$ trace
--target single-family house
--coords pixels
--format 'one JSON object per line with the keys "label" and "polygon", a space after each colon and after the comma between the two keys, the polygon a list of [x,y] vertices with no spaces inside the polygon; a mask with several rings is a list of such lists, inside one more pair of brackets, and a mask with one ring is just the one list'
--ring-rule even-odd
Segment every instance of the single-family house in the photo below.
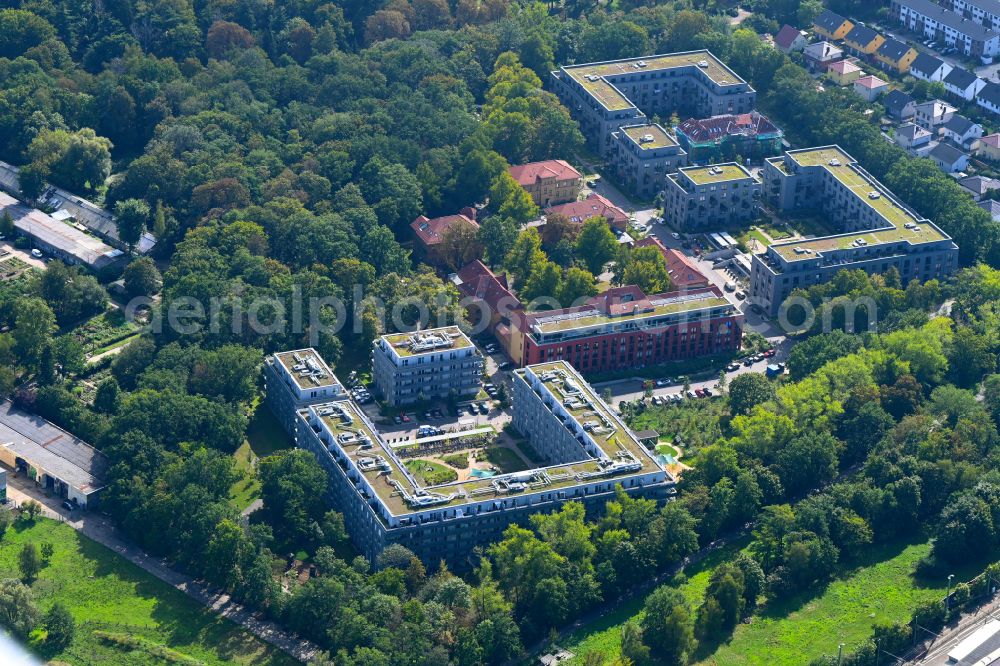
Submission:
{"label": "single-family house", "polygon": [[917,50],[907,44],[894,39],[886,39],[875,52],[875,59],[882,69],[900,74],[904,74],[909,71],[918,54]]}
{"label": "single-family house", "polygon": [[982,176],[969,176],[958,181],[959,185],[968,192],[970,193],[975,201],[979,201],[991,192],[1000,189],[1000,180]]}
{"label": "single-family house", "polygon": [[960,67],[955,67],[943,80],[944,87],[947,92],[955,97],[965,101],[972,101],[975,97],[986,84],[986,82],[974,74]]}
{"label": "single-family house", "polygon": [[846,86],[851,85],[861,77],[864,71],[861,68],[849,60],[839,60],[829,65],[827,69],[827,74],[830,79],[841,86]]}
{"label": "single-family house", "polygon": [[773,40],[776,48],[786,54],[798,51],[802,51],[808,43],[807,33],[787,24],[785,24],[774,37]]}
{"label": "single-family house", "polygon": [[[440,217],[430,219],[423,215],[418,216],[410,225],[416,239],[421,258],[433,264],[449,263],[448,257],[443,256],[455,248],[449,248],[443,244],[450,235],[462,231],[466,231],[471,234],[475,234],[479,227],[476,221],[476,211],[472,208],[464,208],[459,214]],[[462,258],[458,265],[463,265],[472,259]]]}
{"label": "single-family house", "polygon": [[937,82],[942,81],[950,72],[953,68],[953,66],[936,57],[924,52],[920,52],[910,66],[909,74],[918,79],[930,82]]}
{"label": "single-family house", "polygon": [[592,192],[585,199],[546,208],[545,212],[547,216],[560,215],[567,218],[572,223],[581,224],[592,217],[604,217],[611,227],[624,230],[629,220],[628,214],[609,200],[596,192]]}
{"label": "single-family house", "polygon": [[857,80],[853,83],[855,93],[862,97],[866,102],[872,102],[880,95],[888,90],[888,83],[872,75],[868,75]]}
{"label": "single-family house", "polygon": [[814,19],[813,31],[817,34],[828,40],[837,41],[844,39],[847,35],[855,26],[853,22],[829,10],[825,10]]}
{"label": "single-family house", "polygon": [[939,99],[924,102],[916,105],[914,118],[916,123],[933,132],[941,125],[950,120],[957,110],[955,107]]}
{"label": "single-family house", "polygon": [[958,114],[954,114],[947,122],[940,126],[939,133],[946,138],[965,149],[969,149],[983,134],[983,129],[981,125],[970,120]]}
{"label": "single-family house", "polygon": [[993,221],[1000,221],[1000,202],[992,199],[986,199],[977,203],[978,206],[991,214]]}
{"label": "single-family house", "polygon": [[977,105],[995,114],[1000,115],[1000,84],[990,81],[980,90],[976,97],[976,101]]}
{"label": "single-family house", "polygon": [[927,156],[935,162],[941,170],[947,173],[954,173],[965,170],[968,166],[969,156],[965,153],[951,145],[943,142],[940,142],[930,150]]}
{"label": "single-family house", "polygon": [[831,43],[824,41],[811,44],[804,49],[803,55],[807,68],[813,73],[821,73],[826,71],[829,65],[842,59],[843,54],[843,50]]}
{"label": "single-family house", "polygon": [[904,92],[898,89],[889,91],[882,100],[881,102],[885,107],[887,115],[897,121],[906,121],[912,119],[915,113],[916,102],[911,96]]}
{"label": "single-family house", "polygon": [[904,124],[897,128],[895,133],[896,143],[901,147],[913,153],[925,147],[929,144],[932,137],[932,133],[920,126],[911,122]]}
{"label": "single-family house", "polygon": [[844,43],[849,51],[859,56],[873,56],[885,41],[885,38],[873,29],[863,25],[855,25],[844,38]]}
{"label": "single-family house", "polygon": [[1000,161],[1000,134],[994,133],[980,138],[977,150],[977,155],[981,158],[990,161]]}

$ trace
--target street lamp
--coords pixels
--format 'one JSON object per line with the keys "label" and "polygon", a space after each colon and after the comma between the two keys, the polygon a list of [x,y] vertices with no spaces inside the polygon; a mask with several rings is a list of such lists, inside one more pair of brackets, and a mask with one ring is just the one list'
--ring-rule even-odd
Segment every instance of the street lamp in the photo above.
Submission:
{"label": "street lamp", "polygon": [[950,590],[953,578],[954,578],[954,574],[949,574],[947,578],[947,589],[945,603],[946,601],[946,611],[950,611]]}
{"label": "street lamp", "polygon": [[841,666],[842,662],[843,650],[845,644],[844,643],[840,643],[838,647],[838,655],[837,662],[838,666]]}

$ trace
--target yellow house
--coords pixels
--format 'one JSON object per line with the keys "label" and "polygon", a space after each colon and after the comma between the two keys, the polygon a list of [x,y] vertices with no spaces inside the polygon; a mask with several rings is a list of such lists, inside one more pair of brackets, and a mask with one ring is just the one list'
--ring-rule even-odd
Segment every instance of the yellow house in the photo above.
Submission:
{"label": "yellow house", "polygon": [[829,10],[825,10],[815,19],[812,31],[828,40],[837,41],[844,39],[849,32],[855,27],[851,21]]}
{"label": "yellow house", "polygon": [[844,41],[849,50],[853,52],[857,55],[874,55],[878,49],[882,46],[885,41],[884,37],[874,30],[866,26],[857,25],[845,36]]}
{"label": "yellow house", "polygon": [[830,79],[840,86],[847,86],[852,84],[862,76],[862,69],[853,63],[847,60],[840,60],[828,66],[827,71]]}
{"label": "yellow house", "polygon": [[881,45],[875,53],[875,57],[882,68],[888,71],[894,71],[900,74],[906,74],[919,53],[915,49],[903,43],[893,39],[888,39]]}

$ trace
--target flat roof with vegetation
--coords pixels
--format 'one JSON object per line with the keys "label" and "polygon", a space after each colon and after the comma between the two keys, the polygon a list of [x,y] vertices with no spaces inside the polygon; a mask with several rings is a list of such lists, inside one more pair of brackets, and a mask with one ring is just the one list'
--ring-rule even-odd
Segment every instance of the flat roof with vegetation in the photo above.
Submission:
{"label": "flat roof with vegetation", "polygon": [[745,81],[733,72],[708,50],[666,54],[612,61],[563,66],[562,69],[576,81],[608,110],[623,110],[636,106],[605,78],[620,75],[683,68],[696,68],[717,85],[745,85]]}
{"label": "flat roof with vegetation", "polygon": [[657,124],[652,124],[648,125],[636,125],[623,127],[622,130],[640,149],[647,150],[651,150],[660,148],[678,146],[677,141],[663,128]]}
{"label": "flat roof with vegetation", "polygon": [[[610,460],[621,460],[620,450],[624,450],[642,466],[626,472],[610,473],[600,460],[590,457],[581,444],[579,461],[482,478],[475,478],[432,486],[420,484],[395,451],[406,447],[386,444],[360,408],[350,400],[321,404],[298,412],[304,417],[312,410],[333,437],[335,444],[326,446],[331,452],[335,446],[353,462],[386,509],[395,517],[467,504],[503,499],[525,494],[559,489],[596,481],[601,478],[624,478],[630,475],[650,473],[663,470],[631,432],[609,409],[575,370],[563,361],[516,370],[522,378],[528,368],[540,376],[550,370],[559,372],[559,377],[554,376],[543,383],[562,404],[567,376],[579,391],[575,394],[582,404],[567,410],[579,423],[596,422],[598,427],[587,431]],[[526,487],[511,489],[509,483],[524,483]],[[412,501],[433,498],[427,505]],[[478,431],[468,431],[468,437],[482,433]],[[435,457],[434,452],[422,457]]]}
{"label": "flat roof with vegetation", "polygon": [[745,179],[755,180],[752,174],[739,164],[735,163],[722,164],[696,167],[688,167],[678,170],[690,179],[695,185],[706,185]]}
{"label": "flat roof with vegetation", "polygon": [[[446,350],[456,350],[468,348],[473,346],[471,340],[462,332],[458,326],[448,326],[446,327],[403,333],[386,334],[380,337],[400,356],[413,356],[422,354],[439,353]],[[415,351],[410,344],[415,336],[441,336],[452,340],[451,345],[435,348],[430,348],[424,351]]]}
{"label": "flat roof with vegetation", "polygon": [[[850,249],[860,238],[869,246],[902,241],[919,244],[946,240],[950,237],[928,220],[916,215],[902,205],[889,190],[876,180],[860,170],[852,157],[836,145],[788,152],[787,157],[802,167],[821,167],[843,184],[862,203],[872,208],[888,221],[889,226],[882,229],[870,230],[771,245],[787,261],[807,260],[816,257],[812,254],[826,251]],[[796,248],[809,250],[809,253],[795,252]],[[870,197],[873,192],[879,195],[874,198]],[[788,173],[783,164],[781,169]]]}
{"label": "flat roof with vegetation", "polygon": [[732,307],[728,300],[707,289],[704,293],[679,295],[671,298],[653,296],[649,297],[653,307],[647,310],[615,316],[608,315],[595,309],[591,315],[585,311],[581,313],[562,313],[546,318],[545,313],[538,313],[535,325],[542,334],[573,330],[603,327],[610,324],[651,319],[672,314],[698,312],[720,307]]}
{"label": "flat roof with vegetation", "polygon": [[339,382],[323,358],[312,347],[298,350],[275,353],[274,358],[281,364],[301,389],[318,388],[339,385]]}

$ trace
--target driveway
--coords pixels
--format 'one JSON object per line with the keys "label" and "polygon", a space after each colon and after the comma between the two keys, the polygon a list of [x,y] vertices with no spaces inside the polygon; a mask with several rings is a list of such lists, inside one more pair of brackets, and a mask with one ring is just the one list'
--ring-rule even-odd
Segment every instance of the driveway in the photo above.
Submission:
{"label": "driveway", "polygon": [[228,595],[171,568],[165,559],[152,557],[120,535],[112,521],[96,513],[83,510],[68,512],[61,507],[61,499],[47,496],[30,480],[22,476],[15,477],[8,469],[8,497],[16,507],[31,498],[42,504],[43,514],[47,517],[64,522],[92,540],[98,542],[169,585],[179,590],[216,613],[240,625],[262,640],[280,649],[302,662],[308,661],[318,651],[318,647],[285,631],[277,625],[232,600]]}
{"label": "driveway", "polygon": [[[13,257],[21,260],[33,267],[39,269],[43,270],[47,267],[43,261],[32,256],[29,251],[17,249],[11,240],[0,241],[0,256],[0,261],[4,261]],[[10,254],[4,254],[5,251]]]}
{"label": "driveway", "polygon": [[[594,384],[595,389],[602,392],[606,389],[610,390],[613,398],[613,402],[628,401],[634,401],[645,397],[643,385],[646,380],[642,376],[642,369],[637,369],[635,378]],[[738,375],[750,372],[764,373],[768,364],[786,361],[793,343],[785,338],[780,336],[770,340],[775,347],[776,352],[774,357],[746,366],[742,365],[736,370],[726,373],[728,382]],[[652,396],[661,396],[680,393],[683,389],[683,384],[677,377],[668,386],[655,388]],[[690,390],[696,390],[700,388],[710,388],[714,390],[719,380],[718,371],[709,378],[690,382]]]}

